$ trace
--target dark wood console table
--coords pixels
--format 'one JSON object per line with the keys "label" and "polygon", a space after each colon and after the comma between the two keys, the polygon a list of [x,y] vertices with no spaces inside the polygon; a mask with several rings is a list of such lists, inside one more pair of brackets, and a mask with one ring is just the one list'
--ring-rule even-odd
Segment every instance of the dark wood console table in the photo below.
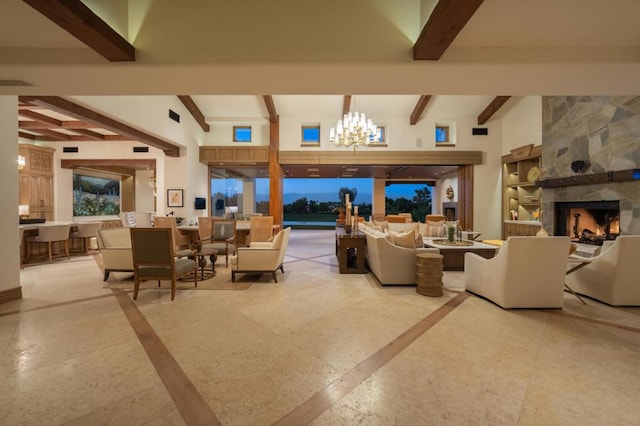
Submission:
{"label": "dark wood console table", "polygon": [[345,232],[344,228],[336,228],[336,254],[338,258],[339,273],[343,274],[358,273],[366,273],[365,266],[365,235],[361,232],[355,232],[349,233]]}

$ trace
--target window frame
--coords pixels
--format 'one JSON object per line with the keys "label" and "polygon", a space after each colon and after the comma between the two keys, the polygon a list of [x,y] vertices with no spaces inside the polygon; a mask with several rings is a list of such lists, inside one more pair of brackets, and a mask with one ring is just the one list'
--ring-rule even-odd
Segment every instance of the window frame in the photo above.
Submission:
{"label": "window frame", "polygon": [[[235,125],[234,124],[233,129],[232,139],[234,143],[251,143],[252,141],[252,126],[240,125]],[[238,133],[236,133],[240,130],[248,130],[249,132],[249,139],[247,140],[239,140],[238,137]]]}

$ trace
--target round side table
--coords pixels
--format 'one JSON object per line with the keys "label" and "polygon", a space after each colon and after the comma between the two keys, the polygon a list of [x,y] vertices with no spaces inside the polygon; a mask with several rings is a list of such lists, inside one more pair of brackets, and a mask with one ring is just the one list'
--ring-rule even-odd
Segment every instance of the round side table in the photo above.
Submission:
{"label": "round side table", "polygon": [[420,253],[416,255],[416,292],[422,295],[435,297],[443,295],[443,257],[441,254],[431,253]]}

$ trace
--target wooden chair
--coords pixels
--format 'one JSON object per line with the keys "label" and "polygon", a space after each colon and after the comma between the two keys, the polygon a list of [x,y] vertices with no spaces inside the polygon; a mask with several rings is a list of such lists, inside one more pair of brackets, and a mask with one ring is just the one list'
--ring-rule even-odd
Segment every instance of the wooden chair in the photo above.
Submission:
{"label": "wooden chair", "polygon": [[206,217],[198,217],[197,219],[198,231],[198,235],[199,239],[203,244],[211,242],[212,232],[212,222],[213,218],[208,216]]}
{"label": "wooden chair", "polygon": [[[209,243],[203,245],[203,249],[216,249],[218,254],[225,253],[225,259],[226,267],[228,267],[228,261],[229,253],[236,253],[236,221],[229,219],[205,218],[198,218],[201,219],[210,219],[210,224]],[[208,228],[205,224],[208,220],[203,220],[203,227],[205,236]],[[200,220],[199,222],[199,230],[200,228]]]}
{"label": "wooden chair", "polygon": [[[48,253],[49,263],[52,263],[54,256],[52,250],[52,243],[57,242],[64,242],[64,255],[70,259],[69,250],[69,242],[70,224],[65,225],[47,225],[38,227],[38,236],[31,236],[26,239],[27,244],[41,244],[46,243],[48,246]],[[29,251],[27,245],[27,252]]]}
{"label": "wooden chair", "polygon": [[258,242],[267,242],[273,235],[273,216],[253,216],[250,218],[249,243]]}
{"label": "wooden chair", "polygon": [[178,278],[192,272],[195,287],[197,287],[197,265],[195,261],[187,258],[175,258],[174,246],[171,228],[130,228],[133,258],[134,274],[134,291],[133,300],[137,299],[140,281],[153,280],[158,280],[158,287],[161,280],[171,280],[171,300],[175,299],[177,277]]}
{"label": "wooden chair", "polygon": [[76,224],[76,231],[71,233],[70,238],[75,239],[82,239],[83,243],[83,252],[88,255],[89,243],[90,238],[97,238],[97,234],[103,225],[102,222],[87,222],[85,223],[80,223]]}
{"label": "wooden chair", "polygon": [[154,219],[154,223],[156,228],[168,228],[172,230],[172,236],[175,246],[174,250],[179,250],[183,248],[188,248],[191,241],[189,235],[185,235],[179,232],[177,226],[175,217],[168,217],[156,216]]}

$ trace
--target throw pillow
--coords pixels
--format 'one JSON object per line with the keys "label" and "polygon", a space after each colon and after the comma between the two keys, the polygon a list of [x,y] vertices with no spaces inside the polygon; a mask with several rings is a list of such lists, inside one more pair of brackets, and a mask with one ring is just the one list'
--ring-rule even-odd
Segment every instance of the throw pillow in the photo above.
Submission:
{"label": "throw pillow", "polygon": [[444,221],[435,222],[427,221],[426,226],[426,237],[441,237],[445,236],[446,232],[446,227]]}
{"label": "throw pillow", "polygon": [[386,221],[374,221],[375,225],[379,226],[383,229],[389,228],[388,227],[388,222]]}
{"label": "throw pillow", "polygon": [[415,243],[415,247],[418,248],[422,248],[424,247],[424,243],[422,235],[418,232],[414,232]]}
{"label": "throw pillow", "polygon": [[407,233],[392,233],[393,243],[398,246],[408,248],[416,248],[416,240],[414,231],[411,231]]}

